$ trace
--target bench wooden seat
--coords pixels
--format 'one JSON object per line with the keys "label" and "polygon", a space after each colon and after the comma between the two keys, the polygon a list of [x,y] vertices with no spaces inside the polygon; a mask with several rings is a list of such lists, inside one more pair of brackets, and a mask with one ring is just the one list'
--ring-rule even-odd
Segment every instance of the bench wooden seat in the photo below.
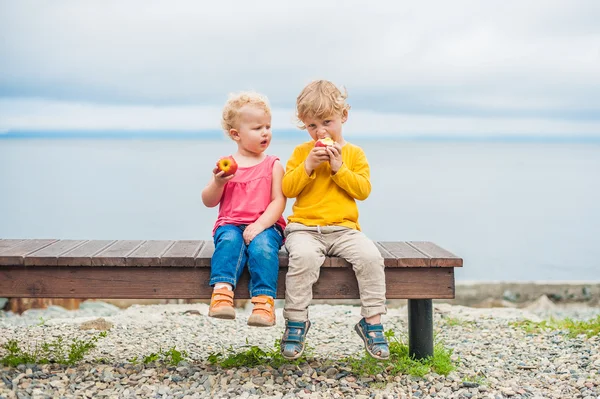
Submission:
{"label": "bench wooden seat", "polygon": [[[160,240],[110,240],[0,239],[0,297],[23,298],[112,298],[116,299],[177,298],[210,298],[212,290],[208,285],[211,259],[214,249],[213,241],[187,240],[178,241]],[[412,351],[419,357],[432,351],[432,318],[431,299],[449,299],[455,296],[454,267],[461,267],[464,260],[431,242],[376,242],[385,260],[387,299],[409,298],[409,340],[413,342],[412,334],[427,335],[428,344],[423,353]],[[325,260],[320,277],[313,290],[315,299],[359,299],[357,284],[353,270],[342,258],[330,257]],[[277,297],[284,298],[288,260],[286,250],[282,249],[279,255],[280,267]],[[248,274],[246,270],[236,291],[236,298],[249,298],[247,287]],[[418,313],[412,321],[411,314]]]}

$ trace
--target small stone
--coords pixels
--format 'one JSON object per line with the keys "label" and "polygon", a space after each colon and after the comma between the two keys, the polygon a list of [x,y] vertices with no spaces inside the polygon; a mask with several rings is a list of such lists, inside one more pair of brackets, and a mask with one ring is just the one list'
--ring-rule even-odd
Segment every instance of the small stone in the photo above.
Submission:
{"label": "small stone", "polygon": [[265,384],[266,380],[266,378],[264,377],[256,377],[252,379],[252,381],[253,383],[260,386]]}
{"label": "small stone", "polygon": [[88,330],[93,329],[101,331],[105,331],[109,330],[113,327],[113,323],[107,321],[103,318],[100,318],[93,320],[82,323],[79,327],[82,330]]}
{"label": "small stone", "polygon": [[338,370],[336,368],[332,367],[328,369],[327,369],[325,373],[325,375],[329,378],[330,378],[338,374]]}

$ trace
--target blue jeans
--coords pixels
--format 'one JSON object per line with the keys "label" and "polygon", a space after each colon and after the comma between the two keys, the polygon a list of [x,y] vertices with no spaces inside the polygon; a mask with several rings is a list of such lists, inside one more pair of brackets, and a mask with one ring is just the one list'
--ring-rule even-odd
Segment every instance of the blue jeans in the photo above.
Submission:
{"label": "blue jeans", "polygon": [[266,295],[276,298],[279,265],[278,252],[282,245],[283,237],[280,227],[275,225],[263,231],[252,240],[249,245],[245,245],[243,238],[243,232],[247,225],[222,225],[215,231],[214,238],[215,249],[211,262],[211,276],[209,285],[213,286],[217,283],[229,283],[235,288],[247,263],[250,275],[249,290],[251,296]]}

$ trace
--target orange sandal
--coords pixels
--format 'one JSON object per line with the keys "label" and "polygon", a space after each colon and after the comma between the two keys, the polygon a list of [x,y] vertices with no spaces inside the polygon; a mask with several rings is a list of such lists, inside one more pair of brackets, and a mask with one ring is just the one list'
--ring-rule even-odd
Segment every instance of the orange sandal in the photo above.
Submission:
{"label": "orange sandal", "polygon": [[233,299],[234,295],[233,291],[226,288],[221,288],[217,289],[214,289],[211,297],[211,301],[208,316],[223,319],[235,319],[235,312]]}
{"label": "orange sandal", "polygon": [[262,327],[268,327],[276,325],[275,307],[273,298],[265,295],[260,295],[258,296],[252,297],[251,301],[254,305],[252,312],[248,320],[247,324],[251,326]]}

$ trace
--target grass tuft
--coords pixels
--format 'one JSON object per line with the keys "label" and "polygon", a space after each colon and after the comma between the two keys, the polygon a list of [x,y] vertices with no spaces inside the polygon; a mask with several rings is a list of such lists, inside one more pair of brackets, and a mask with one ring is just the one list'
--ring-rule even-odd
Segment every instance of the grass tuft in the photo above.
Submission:
{"label": "grass tuft", "polygon": [[362,376],[370,376],[383,373],[394,375],[399,374],[406,374],[421,377],[430,372],[435,372],[442,375],[447,375],[456,368],[451,359],[453,351],[452,349],[445,348],[443,344],[438,342],[434,346],[434,352],[433,356],[422,360],[417,360],[409,356],[409,346],[397,338],[392,330],[387,330],[384,335],[389,339],[390,354],[390,358],[385,361],[376,360],[365,353],[362,357],[351,356],[343,359],[351,369],[352,373]]}
{"label": "grass tuft", "polygon": [[[176,366],[182,361],[187,360],[189,355],[185,350],[181,351],[177,350],[175,346],[174,346],[167,350],[168,351],[164,351],[160,348],[158,354],[154,352],[150,354],[145,356],[142,360],[143,363],[146,364],[157,362],[166,364]],[[135,365],[141,363],[136,355],[135,357],[129,359],[129,362]]]}
{"label": "grass tuft", "polygon": [[285,364],[300,364],[308,361],[308,358],[312,357],[312,348],[306,344],[304,353],[299,359],[292,361],[285,359],[281,354],[281,340],[277,339],[274,344],[272,349],[264,350],[255,345],[250,346],[247,339],[246,344],[241,351],[237,350],[232,347],[228,348],[225,353],[221,352],[214,352],[209,355],[208,359],[209,363],[225,368],[242,367],[255,367],[259,365],[268,365],[274,368],[277,368]]}
{"label": "grass tuft", "polygon": [[583,321],[579,320],[573,320],[569,318],[563,319],[552,319],[539,322],[534,322],[529,320],[525,320],[513,322],[510,323],[511,326],[521,328],[530,333],[538,333],[546,331],[559,330],[563,330],[568,331],[568,336],[573,338],[579,335],[585,335],[589,338],[600,334],[600,314],[597,317],[592,319]]}
{"label": "grass tuft", "polygon": [[[445,348],[441,343],[435,344],[433,357],[421,360],[410,358],[408,346],[397,339],[393,331],[389,330],[385,334],[390,341],[390,359],[386,361],[379,361],[367,355],[360,357],[351,356],[341,360],[341,362],[347,364],[353,374],[361,376],[377,375],[381,373],[394,374],[408,374],[421,377],[432,371],[442,375],[446,375],[457,368],[451,360],[452,350]],[[209,363],[225,368],[242,367],[255,367],[259,365],[268,365],[276,369],[285,364],[300,364],[308,361],[313,355],[313,348],[307,346],[302,357],[294,361],[287,361],[280,353],[280,340],[276,340],[272,349],[264,350],[256,346],[247,345],[243,350],[236,350],[230,347],[226,353],[211,353],[208,359]]]}
{"label": "grass tuft", "polygon": [[88,339],[79,339],[75,338],[68,344],[61,336],[50,342],[44,342],[40,345],[37,344],[32,350],[21,348],[17,340],[10,340],[1,347],[8,353],[4,357],[0,358],[0,364],[7,366],[15,367],[19,365],[28,363],[41,364],[55,363],[65,365],[72,365],[82,360],[86,354],[96,347],[97,339],[106,337],[106,331]]}

